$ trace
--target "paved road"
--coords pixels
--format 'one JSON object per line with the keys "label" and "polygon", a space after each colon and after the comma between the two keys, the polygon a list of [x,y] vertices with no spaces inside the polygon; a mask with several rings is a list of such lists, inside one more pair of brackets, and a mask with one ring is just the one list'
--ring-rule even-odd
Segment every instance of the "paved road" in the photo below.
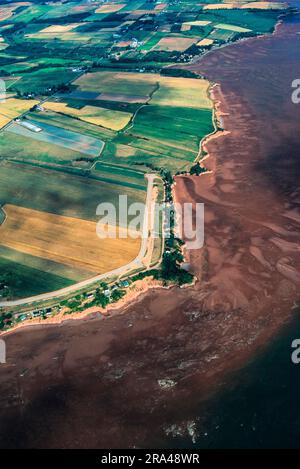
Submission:
{"label": "paved road", "polygon": [[18,300],[8,301],[0,301],[0,307],[10,307],[27,305],[36,302],[62,297],[71,293],[75,293],[81,289],[112,276],[119,275],[117,276],[123,275],[130,271],[143,267],[143,260],[147,252],[148,236],[149,231],[152,232],[154,217],[149,217],[149,213],[153,196],[153,183],[156,176],[155,174],[146,174],[145,176],[148,181],[146,203],[143,223],[141,247],[138,256],[132,261],[126,265],[108,272],[83,281],[62,289],[26,298]]}

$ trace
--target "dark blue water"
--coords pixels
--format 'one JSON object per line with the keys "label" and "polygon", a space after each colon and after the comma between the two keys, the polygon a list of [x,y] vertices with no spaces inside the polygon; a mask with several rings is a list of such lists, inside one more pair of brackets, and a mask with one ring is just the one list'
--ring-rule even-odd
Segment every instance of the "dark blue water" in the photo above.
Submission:
{"label": "dark blue water", "polygon": [[211,414],[206,423],[201,429],[201,435],[197,443],[197,447],[202,448],[294,448],[300,448],[300,364],[294,364],[291,359],[292,348],[291,343],[296,338],[300,338],[300,315],[298,311],[296,318],[268,348],[264,353],[245,369],[241,372],[236,386],[232,385],[223,395],[218,397],[211,407]]}
{"label": "dark blue water", "polygon": [[291,359],[291,355],[294,350],[291,346],[293,340],[300,337],[300,309],[295,314],[295,318],[267,348],[240,372],[231,382],[226,385],[227,389],[215,397],[200,410],[196,427],[198,433],[196,443],[192,443],[191,439],[175,439],[169,442],[169,447],[178,448],[216,449],[296,448],[300,448],[300,364],[294,364]]}

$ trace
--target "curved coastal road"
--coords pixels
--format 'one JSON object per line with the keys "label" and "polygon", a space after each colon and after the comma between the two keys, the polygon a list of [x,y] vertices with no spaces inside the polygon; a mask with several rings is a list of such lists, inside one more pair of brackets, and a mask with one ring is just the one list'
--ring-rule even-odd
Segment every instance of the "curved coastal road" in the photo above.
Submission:
{"label": "curved coastal road", "polygon": [[8,307],[28,305],[35,302],[58,298],[62,297],[71,293],[75,293],[79,290],[114,275],[122,275],[132,270],[143,267],[143,260],[147,252],[148,236],[149,231],[152,231],[154,219],[152,211],[150,210],[153,196],[153,187],[154,179],[158,176],[154,174],[146,174],[145,177],[148,181],[144,218],[143,223],[141,248],[138,255],[134,260],[127,264],[111,271],[80,282],[59,290],[54,291],[18,300],[6,301],[0,301],[0,307]]}

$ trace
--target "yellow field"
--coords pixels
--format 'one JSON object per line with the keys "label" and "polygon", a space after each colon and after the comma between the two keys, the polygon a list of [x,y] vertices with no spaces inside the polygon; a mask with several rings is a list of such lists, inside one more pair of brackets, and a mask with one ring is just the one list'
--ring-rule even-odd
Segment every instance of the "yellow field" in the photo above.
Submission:
{"label": "yellow field", "polygon": [[212,23],[210,22],[212,21],[204,20],[198,20],[194,21],[191,21],[183,23],[183,24],[193,26],[206,26]]}
{"label": "yellow field", "polygon": [[209,10],[228,9],[239,8],[239,4],[233,3],[227,3],[223,4],[209,4],[204,6],[203,9],[204,10]]}
{"label": "yellow field", "polygon": [[32,107],[38,103],[38,101],[34,100],[17,99],[13,97],[8,97],[4,102],[0,102],[0,129],[11,120],[17,117],[24,112],[28,110]]}
{"label": "yellow field", "polygon": [[133,147],[120,144],[116,144],[116,153],[115,153],[117,157],[126,157],[135,156],[137,152],[138,154],[138,149],[133,148]]}
{"label": "yellow field", "polygon": [[212,109],[212,103],[207,94],[209,83],[207,80],[201,79],[192,79],[169,77],[159,77],[160,85],[158,91],[155,92],[151,100],[151,104],[156,104],[162,106],[201,108]]}
{"label": "yellow field", "polygon": [[4,127],[4,126],[10,122],[10,119],[5,117],[0,114],[0,128]]}
{"label": "yellow field", "polygon": [[105,4],[107,5],[103,5],[95,10],[95,13],[111,13],[119,11],[121,9],[126,5],[124,4]]}
{"label": "yellow field", "polygon": [[142,93],[138,93],[135,88],[138,88],[141,83],[152,85],[156,84],[158,80],[158,75],[147,73],[128,72],[102,71],[101,72],[89,73],[83,75],[72,83],[84,91],[98,91],[102,93],[113,94],[113,93],[124,94],[130,96],[131,94],[135,95],[140,94],[146,95],[153,91],[153,86],[150,86],[148,90]]}
{"label": "yellow field", "polygon": [[205,38],[201,40],[197,43],[197,46],[207,46],[212,45],[214,41],[211,39]]}
{"label": "yellow field", "polygon": [[39,34],[46,33],[61,33],[68,32],[72,30],[78,26],[86,23],[72,23],[74,24],[62,25],[55,25],[49,26],[39,31]]}
{"label": "yellow field", "polygon": [[30,2],[18,2],[16,3],[12,3],[11,5],[1,6],[0,9],[0,21],[3,21],[11,17],[16,9],[22,6],[29,6],[30,4]]}
{"label": "yellow field", "polygon": [[174,37],[165,37],[161,39],[160,40],[154,48],[153,46],[153,50],[180,51],[184,51],[190,47],[194,42],[195,44],[195,40],[194,38]]}
{"label": "yellow field", "polygon": [[117,131],[122,129],[127,125],[131,118],[132,114],[125,112],[111,110],[94,106],[85,106],[81,109],[77,109],[70,107],[65,103],[57,102],[48,102],[44,104],[45,108],[53,111],[62,113],[70,115],[78,118],[84,121],[91,123]]}
{"label": "yellow field", "polygon": [[9,7],[1,7],[0,10],[0,21],[3,21],[11,17],[13,12],[13,8]]}
{"label": "yellow field", "polygon": [[[77,79],[74,84],[84,90],[91,91],[98,90],[105,94],[108,89],[112,94],[126,91],[126,95],[124,95],[124,101],[129,102],[128,97],[130,93],[149,94],[153,89],[153,85],[159,84],[158,90],[153,93],[150,103],[165,106],[173,106],[212,109],[212,103],[207,95],[207,91],[209,84],[208,80],[200,79],[162,76],[157,74],[144,73],[118,72],[98,72],[87,74]],[[145,89],[138,89],[142,84]],[[99,82],[101,87],[99,90]]]}
{"label": "yellow field", "polygon": [[241,8],[254,9],[283,9],[287,6],[283,3],[269,2],[250,2],[252,3],[247,3],[241,6]]}
{"label": "yellow field", "polygon": [[233,9],[266,9],[264,10],[273,9],[282,9],[286,8],[284,3],[269,2],[263,2],[265,1],[259,2],[249,2],[247,3],[243,1],[242,2],[234,3],[228,3],[228,2],[220,4],[209,4],[204,6],[202,10],[210,10]]}
{"label": "yellow field", "polygon": [[[86,42],[90,40],[92,36],[86,35],[71,31],[67,31],[67,32],[58,33],[59,35],[59,39],[65,41],[75,41]],[[26,38],[36,39],[43,40],[51,40],[55,39],[56,35],[56,33],[49,33],[37,32],[39,33],[34,33],[25,35]]]}
{"label": "yellow field", "polygon": [[191,25],[187,24],[188,23],[183,23],[181,26],[181,31],[189,31],[191,29]]}
{"label": "yellow field", "polygon": [[12,248],[20,252],[75,267],[81,267],[100,274],[125,265],[137,257],[140,247],[140,238],[134,239],[130,237],[122,239],[98,239],[96,232],[96,223],[89,221],[61,216],[29,209],[7,204],[4,208],[7,218],[0,228],[0,245]]}

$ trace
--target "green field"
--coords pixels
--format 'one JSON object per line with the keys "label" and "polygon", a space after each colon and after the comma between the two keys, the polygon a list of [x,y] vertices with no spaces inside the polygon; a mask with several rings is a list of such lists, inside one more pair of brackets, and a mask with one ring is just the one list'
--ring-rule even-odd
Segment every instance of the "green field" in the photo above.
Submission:
{"label": "green field", "polygon": [[77,119],[116,131],[123,129],[128,124],[132,117],[132,114],[125,111],[120,111],[101,107],[98,101],[95,100],[96,105],[90,105],[80,100],[65,100],[61,99],[58,103],[58,101],[53,102],[51,101],[45,103],[45,109],[68,115]]}
{"label": "green field", "polygon": [[[39,141],[51,146],[53,145],[57,146],[56,151],[57,156],[60,157],[61,149],[66,150],[70,150],[78,154],[87,155],[91,157],[95,157],[99,156],[103,148],[104,144],[100,139],[96,139],[92,137],[81,134],[44,123],[39,122],[27,119],[21,122],[32,124],[43,131],[35,132],[29,130],[18,123],[11,124],[6,130],[4,135],[11,133],[18,136],[24,137],[29,144],[34,144],[31,140],[35,141],[35,146],[38,147],[37,142]],[[26,150],[27,142],[23,149]],[[30,157],[30,154],[27,150],[27,153]],[[44,148],[42,144],[40,148]]]}
{"label": "green field", "polygon": [[[128,195],[128,203],[141,202],[145,200],[145,190],[138,190],[124,185],[120,186],[116,183],[106,183],[89,177],[77,176],[63,172],[40,168],[30,165],[26,165],[9,162],[0,163],[0,206],[8,203],[16,205],[65,216],[95,221],[96,219],[96,208],[99,203],[104,202],[112,202],[117,208],[120,194]],[[14,182],[13,186],[11,183],[12,179]]]}
{"label": "green field", "polygon": [[16,91],[22,94],[29,94],[27,93],[40,94],[48,93],[51,89],[62,85],[70,80],[74,79],[79,74],[70,70],[63,69],[63,77],[61,68],[49,67],[50,68],[43,68],[37,71],[29,72],[23,75],[11,88],[12,91]]}
{"label": "green field", "polygon": [[158,43],[166,34],[162,32],[156,32],[143,44],[138,47],[138,50],[141,50],[146,51],[151,50],[154,46],[158,44]]}
{"label": "green field", "polygon": [[211,32],[211,34],[207,37],[210,39],[217,41],[225,41],[225,42],[229,40],[234,36],[234,32],[230,30],[216,29]]}
{"label": "green field", "polygon": [[1,134],[1,156],[8,159],[15,159],[27,161],[34,160],[50,163],[51,162],[58,164],[68,164],[80,157],[80,154],[69,149],[63,148],[53,144],[49,143],[38,144],[38,140],[29,138],[25,136],[16,134],[12,132],[6,131]]}
{"label": "green field", "polygon": [[116,134],[114,131],[92,124],[76,119],[70,117],[59,113],[51,112],[44,113],[34,112],[29,113],[29,117],[38,122],[49,124],[58,127],[68,130],[91,136],[105,141],[113,138]]}
{"label": "green field", "polygon": [[199,15],[198,19],[211,21],[212,23],[216,25],[220,23],[238,26],[242,28],[250,29],[255,33],[263,33],[270,32],[273,28],[276,22],[276,18],[278,17],[278,12],[274,11],[261,11],[257,13],[245,10],[207,10]]}
{"label": "green field", "polygon": [[66,287],[72,284],[74,281],[50,273],[14,262],[1,257],[0,258],[0,266],[1,272],[0,277],[1,281],[9,286],[9,297],[26,297],[43,293],[47,291],[51,291]]}
{"label": "green field", "polygon": [[[37,161],[47,163],[53,163],[61,165],[69,165],[83,157],[93,160],[93,156],[88,154],[73,150],[64,146],[58,146],[53,138],[51,142],[43,140],[39,143],[39,138],[35,138],[40,135],[32,132],[13,125],[1,134],[1,156],[8,159],[15,159],[25,161]],[[24,132],[24,135],[16,133],[13,129],[17,129],[18,132]],[[32,133],[33,138],[30,137]]]}
{"label": "green field", "polygon": [[94,176],[98,178],[102,178],[102,180],[113,183],[117,182],[122,185],[143,190],[146,186],[146,181],[144,172],[126,167],[119,166],[100,162],[97,162],[95,166],[93,173]]}
{"label": "green field", "polygon": [[132,97],[148,97],[156,88],[155,80],[151,79],[151,77],[143,75],[120,72],[97,72],[99,73],[88,74],[80,78],[74,83],[80,90],[87,91],[96,91],[100,93],[106,93],[110,95],[120,95],[124,96],[124,101]]}
{"label": "green field", "polygon": [[201,109],[200,110],[184,108],[152,106],[151,105],[141,109],[137,116],[132,129],[128,133],[137,137],[155,142],[159,142],[160,153],[175,158],[185,158],[192,161],[196,158],[199,148],[199,143],[202,138],[213,131],[212,114],[211,110]]}
{"label": "green field", "polygon": [[15,62],[17,63],[6,65],[4,65],[0,66],[1,71],[5,73],[14,74],[23,74],[21,73],[27,72],[32,68],[36,67],[38,63],[22,62]]}
{"label": "green field", "polygon": [[[115,165],[142,164],[165,168],[175,172],[185,170],[196,159],[199,153],[199,145],[202,138],[213,131],[212,114],[212,105],[207,93],[209,83],[202,80],[183,78],[164,77],[157,74],[143,74],[106,71],[86,74],[75,81],[76,90],[72,92],[72,106],[77,104],[79,117],[83,105],[87,103],[101,103],[100,97],[105,95],[105,108],[114,110],[123,108],[127,110],[132,107],[131,101],[137,96],[148,96],[148,102],[134,103],[135,111],[133,119],[124,129],[109,135],[103,135],[103,140],[107,143],[101,155],[102,160]],[[62,107],[58,101],[51,104],[51,109],[58,111]],[[64,105],[64,114],[70,113],[74,118],[74,110]],[[47,115],[39,114],[37,119],[48,119]],[[70,98],[60,97],[65,102],[70,102]],[[57,117],[53,114],[49,118],[55,121]],[[109,176],[104,173],[101,177],[105,180]]]}
{"label": "green field", "polygon": [[[28,254],[23,253],[14,249],[9,248],[5,246],[0,246],[0,258],[5,260],[14,264],[21,265],[25,268],[28,267],[28,268],[44,272],[50,274],[51,276],[58,277],[60,281],[63,279],[67,282],[68,280],[72,282],[80,281],[82,279],[91,277],[93,273],[87,270],[77,268],[62,264],[39,257]],[[47,285],[46,288],[47,291]]]}
{"label": "green field", "polygon": [[28,23],[34,19],[39,17],[51,10],[51,7],[47,5],[33,5],[25,8],[22,12],[18,13],[9,19],[10,22],[17,23],[21,22],[24,23]]}

